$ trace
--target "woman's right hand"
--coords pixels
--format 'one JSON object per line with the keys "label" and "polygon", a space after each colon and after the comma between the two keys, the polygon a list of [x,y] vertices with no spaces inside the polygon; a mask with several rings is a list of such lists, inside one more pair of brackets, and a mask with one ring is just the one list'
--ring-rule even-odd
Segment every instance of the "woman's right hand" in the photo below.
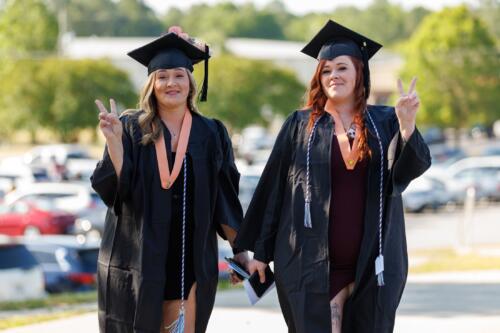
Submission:
{"label": "woman's right hand", "polygon": [[96,100],[95,102],[100,111],[99,116],[99,127],[106,139],[106,143],[108,150],[108,152],[118,178],[119,178],[122,171],[124,150],[122,141],[123,127],[118,114],[115,101],[110,98],[110,104],[111,112],[108,112],[100,100]]}
{"label": "woman's right hand", "polygon": [[99,127],[106,139],[108,146],[117,144],[121,145],[122,139],[123,127],[118,114],[115,101],[112,99],[110,99],[110,105],[111,111],[109,113],[101,101],[97,99],[95,102],[100,112],[99,115]]}
{"label": "woman's right hand", "polygon": [[268,264],[265,263],[255,259],[252,259],[248,264],[248,270],[251,276],[254,272],[258,271],[261,283],[264,283],[266,279],[265,276],[265,271]]}

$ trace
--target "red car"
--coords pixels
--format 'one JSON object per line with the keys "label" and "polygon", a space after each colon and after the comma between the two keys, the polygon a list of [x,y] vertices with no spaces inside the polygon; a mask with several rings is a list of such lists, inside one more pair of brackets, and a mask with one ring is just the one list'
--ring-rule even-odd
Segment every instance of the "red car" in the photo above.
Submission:
{"label": "red car", "polygon": [[10,204],[0,203],[0,234],[13,235],[11,236],[20,235],[53,234],[62,234],[67,233],[69,228],[73,226],[76,218],[73,214],[54,209],[49,201],[38,200],[34,201],[18,200]]}

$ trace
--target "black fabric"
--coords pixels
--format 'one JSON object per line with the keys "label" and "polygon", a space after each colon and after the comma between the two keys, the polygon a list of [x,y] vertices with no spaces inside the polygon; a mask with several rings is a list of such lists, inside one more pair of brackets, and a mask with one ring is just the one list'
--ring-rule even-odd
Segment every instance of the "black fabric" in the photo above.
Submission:
{"label": "black fabric", "polygon": [[324,26],[308,43],[301,51],[303,53],[319,60],[326,59],[332,59],[337,56],[342,55],[349,55],[354,56],[362,60],[360,51],[365,50],[368,60],[382,47],[382,45],[354,31],[331,20],[328,20]]}
{"label": "black fabric", "polygon": [[[236,239],[236,246],[254,251],[256,259],[266,262],[274,261],[274,270],[277,290],[281,308],[290,333],[330,332],[331,328],[329,296],[329,245],[328,241],[329,211],[331,195],[330,156],[333,128],[331,116],[326,113],[320,118],[311,149],[311,206],[312,228],[304,228],[304,198],[306,178],[306,153],[310,110],[299,110],[289,116],[279,134]],[[430,165],[430,153],[417,129],[396,157],[392,170],[387,167],[387,149],[391,140],[400,131],[394,108],[369,105],[368,109],[378,129],[384,150],[384,177],[383,248],[385,260],[384,278],[386,285],[378,288],[374,268],[374,263],[378,250],[379,185],[380,177],[380,151],[373,127],[365,117],[365,122],[368,132],[368,143],[372,153],[368,168],[364,225],[364,231],[356,267],[355,287],[344,308],[343,333],[388,333],[393,331],[395,313],[405,285],[408,267],[404,219],[401,193],[411,180],[422,174]]]}
{"label": "black fabric", "polygon": [[[92,185],[109,208],[107,213],[98,262],[97,280],[98,288],[98,313],[100,333],[144,333],[159,332],[162,316],[162,307],[166,277],[165,264],[168,253],[172,206],[172,191],[161,189],[155,149],[153,144],[144,146],[140,143],[142,135],[137,120],[139,113],[121,117],[124,128],[123,138],[124,146],[124,164],[118,181],[106,149],[91,178]],[[193,122],[187,150],[192,161],[194,188],[194,243],[193,251],[194,271],[197,283],[196,296],[196,333],[205,332],[214,303],[218,276],[218,252],[216,231],[224,224],[238,231],[242,216],[242,210],[237,197],[238,193],[239,174],[234,163],[231,142],[221,122],[208,119],[198,114],[193,114]],[[170,134],[164,129],[165,140]]]}
{"label": "black fabric", "polygon": [[163,35],[140,47],[129,52],[128,55],[132,58],[148,68],[148,74],[149,74],[158,69],[166,69],[178,67],[183,67],[192,71],[193,69],[192,65],[202,61],[207,60],[210,56],[208,52],[206,53],[188,41],[171,32]]}
{"label": "black fabric", "polygon": [[311,40],[301,51],[303,53],[319,60],[330,60],[343,55],[355,57],[363,62],[363,72],[365,92],[365,99],[369,98],[371,86],[370,79],[369,60],[382,46],[382,45],[329,19],[325,25]]}
{"label": "black fabric", "polygon": [[[182,211],[183,207],[184,179],[184,167],[182,167],[178,177],[171,188],[172,194],[172,208],[167,257],[165,266],[166,272],[166,279],[164,295],[164,300],[176,300],[182,298],[181,292],[182,278],[182,224],[183,220]],[[194,226],[193,193],[194,189],[192,165],[192,160],[188,153],[186,156],[188,175],[186,181],[187,190],[186,193],[186,219],[185,242],[184,269],[184,299],[187,300],[191,289],[195,281],[193,250],[194,244]],[[172,153],[169,160],[170,170],[172,169],[176,154]]]}

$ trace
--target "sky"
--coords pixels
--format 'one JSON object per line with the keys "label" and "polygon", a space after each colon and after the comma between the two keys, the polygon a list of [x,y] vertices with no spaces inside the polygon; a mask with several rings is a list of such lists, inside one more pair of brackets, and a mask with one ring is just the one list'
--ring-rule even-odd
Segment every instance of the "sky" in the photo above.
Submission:
{"label": "sky", "polygon": [[[289,11],[297,15],[302,15],[311,12],[326,11],[330,11],[337,6],[346,5],[354,5],[361,8],[368,6],[373,0],[345,0],[341,1],[323,0],[283,0]],[[391,3],[400,4],[406,9],[418,6],[423,6],[432,10],[438,10],[446,6],[453,6],[461,3],[476,4],[478,0],[390,0]],[[213,4],[229,0],[179,0],[175,1],[169,0],[144,0],[145,3],[160,13],[164,13],[171,7],[176,7],[182,9],[188,9],[191,5],[200,3]],[[234,3],[239,4],[251,2],[258,6],[264,6],[272,0],[230,0]]]}

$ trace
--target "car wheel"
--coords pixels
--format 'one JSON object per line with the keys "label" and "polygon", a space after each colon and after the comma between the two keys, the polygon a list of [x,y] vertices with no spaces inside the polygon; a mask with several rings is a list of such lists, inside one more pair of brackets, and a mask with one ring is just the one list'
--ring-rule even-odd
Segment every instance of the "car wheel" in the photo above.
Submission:
{"label": "car wheel", "polygon": [[35,226],[27,226],[24,231],[24,235],[27,236],[37,236],[41,234],[41,232],[39,228]]}

